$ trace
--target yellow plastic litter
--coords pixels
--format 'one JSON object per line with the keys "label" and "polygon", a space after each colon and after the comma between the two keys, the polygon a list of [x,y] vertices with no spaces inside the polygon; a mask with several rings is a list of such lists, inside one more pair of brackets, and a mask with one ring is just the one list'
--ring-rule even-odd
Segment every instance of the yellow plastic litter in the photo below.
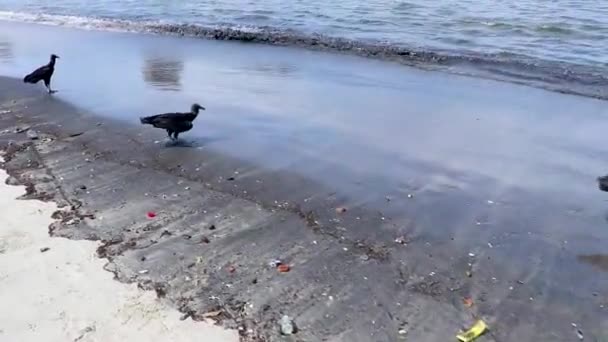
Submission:
{"label": "yellow plastic litter", "polygon": [[482,320],[478,320],[468,331],[461,333],[456,336],[460,341],[465,342],[469,342],[473,341],[483,334],[486,331],[487,327],[486,323]]}

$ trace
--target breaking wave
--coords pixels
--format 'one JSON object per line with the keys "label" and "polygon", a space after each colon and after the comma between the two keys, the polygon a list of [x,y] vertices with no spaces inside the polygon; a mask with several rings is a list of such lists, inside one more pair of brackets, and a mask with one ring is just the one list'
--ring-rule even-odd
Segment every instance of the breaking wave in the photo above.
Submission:
{"label": "breaking wave", "polygon": [[160,34],[219,40],[226,40],[284,46],[290,46],[344,53],[398,62],[407,65],[426,69],[443,70],[460,74],[487,78],[527,85],[554,91],[608,100],[608,78],[602,68],[585,65],[538,59],[516,54],[482,54],[478,53],[415,49],[388,42],[374,41],[360,41],[317,34],[308,34],[292,30],[267,27],[258,27],[231,25],[220,25],[208,26],[196,24],[163,22],[159,21],[137,21],[97,18],[63,15],[37,14],[18,12],[0,11],[0,20],[36,23],[85,29]]}

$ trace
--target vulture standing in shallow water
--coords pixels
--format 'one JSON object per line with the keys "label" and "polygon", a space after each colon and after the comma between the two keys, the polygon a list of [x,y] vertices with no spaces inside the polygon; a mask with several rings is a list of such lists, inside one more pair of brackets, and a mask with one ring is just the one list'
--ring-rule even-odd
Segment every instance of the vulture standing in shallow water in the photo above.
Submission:
{"label": "vulture standing in shallow water", "polygon": [[48,90],[49,94],[57,92],[53,90],[50,87],[51,82],[51,78],[54,72],[55,62],[59,57],[53,53],[50,57],[50,60],[48,64],[41,67],[37,69],[28,75],[23,79],[24,83],[28,83],[35,84],[42,80],[43,80],[45,85]]}
{"label": "vulture standing in shallow water", "polygon": [[193,122],[196,118],[200,109],[205,110],[205,108],[196,103],[191,106],[191,112],[187,113],[168,113],[139,118],[142,124],[150,124],[157,128],[165,129],[170,139],[177,140],[180,133],[188,131],[193,127]]}

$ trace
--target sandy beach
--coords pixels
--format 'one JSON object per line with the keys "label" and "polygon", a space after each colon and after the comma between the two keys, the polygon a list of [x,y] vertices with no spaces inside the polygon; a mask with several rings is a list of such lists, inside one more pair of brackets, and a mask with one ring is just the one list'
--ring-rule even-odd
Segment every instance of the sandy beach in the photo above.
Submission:
{"label": "sandy beach", "polygon": [[[36,240],[52,249],[40,254],[38,243],[28,249],[37,260],[52,262],[52,255],[68,257],[69,244],[82,248],[83,254],[70,256],[86,264],[82,269],[110,282],[126,295],[113,297],[119,307],[136,295],[150,305],[167,305],[176,311],[158,308],[172,324],[191,324],[191,320],[174,322],[183,314],[199,322],[210,311],[224,328],[239,330],[241,341],[415,341],[453,341],[457,332],[481,317],[491,329],[480,341],[574,341],[581,331],[585,340],[602,341],[608,332],[605,257],[607,197],[597,189],[595,178],[605,173],[603,134],[608,128],[606,102],[509,84],[414,69],[380,61],[286,48],[123,33],[89,31],[0,22],[0,38],[11,51],[0,56],[0,97],[0,147],[5,153],[4,169],[20,184],[26,185],[26,198],[44,200],[39,219],[43,232],[55,204],[66,211],[52,220],[49,237],[37,235]],[[171,110],[186,110],[192,102],[200,102],[208,109],[178,147],[166,144],[164,132],[137,125],[138,116]],[[60,45],[55,97],[46,95],[41,87],[24,85],[18,77]],[[279,322],[285,314],[292,318],[299,331],[292,337],[281,336]],[[292,267],[283,274],[268,264],[277,258]],[[95,65],[97,76],[86,83],[81,80],[89,65]],[[2,188],[9,203],[23,188]],[[75,334],[91,323],[84,322],[66,333]],[[155,293],[158,300],[136,290],[135,286]],[[212,329],[200,322],[187,329]],[[39,36],[38,46],[22,37]],[[101,259],[90,258],[96,245],[98,254]]]}
{"label": "sandy beach", "polygon": [[237,332],[225,331],[209,322],[194,322],[190,319],[180,320],[182,314],[157,299],[155,292],[138,289],[136,284],[122,284],[115,281],[112,274],[102,269],[108,260],[98,258],[96,253],[99,243],[94,241],[76,241],[48,236],[48,226],[54,221],[51,217],[58,209],[54,203],[35,200],[18,200],[25,192],[25,187],[5,185],[8,175],[0,170],[0,301],[4,304],[0,314],[0,339],[4,341],[120,341],[132,340],[161,341],[204,341],[223,342],[238,341]]}

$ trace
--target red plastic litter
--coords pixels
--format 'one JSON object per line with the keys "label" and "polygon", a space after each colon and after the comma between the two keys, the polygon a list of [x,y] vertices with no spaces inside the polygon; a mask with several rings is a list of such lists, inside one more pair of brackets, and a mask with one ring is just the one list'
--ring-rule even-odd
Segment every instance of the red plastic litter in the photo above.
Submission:
{"label": "red plastic litter", "polygon": [[278,264],[277,270],[282,273],[285,273],[290,271],[290,266],[286,264],[280,264],[279,266]]}
{"label": "red plastic litter", "polygon": [[147,216],[148,218],[152,218],[156,217],[156,213],[151,211],[147,213]]}

